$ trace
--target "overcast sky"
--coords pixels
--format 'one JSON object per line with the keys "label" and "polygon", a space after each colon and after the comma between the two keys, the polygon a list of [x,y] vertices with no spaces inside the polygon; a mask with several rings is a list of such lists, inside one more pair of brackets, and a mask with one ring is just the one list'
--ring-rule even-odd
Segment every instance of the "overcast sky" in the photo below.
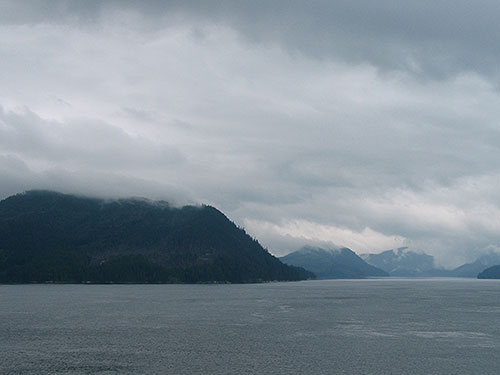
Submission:
{"label": "overcast sky", "polygon": [[294,1],[0,1],[0,198],[34,188],[110,197],[139,196],[183,203],[206,203],[216,206],[276,255],[282,255],[308,243],[336,244],[364,254],[402,246],[434,255],[441,264],[454,267],[500,245],[500,2],[494,1]]}

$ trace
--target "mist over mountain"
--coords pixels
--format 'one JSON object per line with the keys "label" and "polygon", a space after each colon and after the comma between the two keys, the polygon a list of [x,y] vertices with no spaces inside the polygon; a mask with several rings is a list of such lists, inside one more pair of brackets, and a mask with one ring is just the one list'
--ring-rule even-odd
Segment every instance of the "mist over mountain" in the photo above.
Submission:
{"label": "mist over mountain", "polygon": [[10,197],[0,202],[0,282],[118,282],[192,283],[199,282],[252,282],[278,280],[299,280],[315,277],[312,273],[282,263],[213,206],[187,206],[180,208],[171,207],[166,201],[154,202],[138,199],[103,200],[45,191],[31,191]]}
{"label": "mist over mountain", "polygon": [[414,252],[405,247],[404,247],[393,250],[388,250],[378,254],[362,254],[361,256],[366,262],[383,270],[390,274],[391,276],[410,277],[437,276],[448,276],[448,271],[436,268],[433,256],[423,253]]}
{"label": "mist over mountain", "polygon": [[387,272],[368,264],[351,250],[347,248],[331,249],[325,249],[317,247],[306,246],[297,251],[280,258],[286,264],[302,267],[313,272],[318,278],[323,279],[356,278],[389,276]]}

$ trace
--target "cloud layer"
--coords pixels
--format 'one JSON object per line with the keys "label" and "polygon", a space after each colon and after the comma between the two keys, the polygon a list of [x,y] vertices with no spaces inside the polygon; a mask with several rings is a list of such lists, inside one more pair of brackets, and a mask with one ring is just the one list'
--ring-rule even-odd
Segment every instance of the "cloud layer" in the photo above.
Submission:
{"label": "cloud layer", "polygon": [[499,48],[498,2],[491,1],[425,2],[398,5],[388,1],[274,2],[136,2],[10,1],[0,3],[0,197],[27,189],[44,188],[103,196],[143,196],[166,199],[179,203],[203,202],[216,205],[279,256],[309,242],[342,244],[360,252],[374,252],[403,245],[433,254],[444,265],[453,266],[498,246],[500,229],[500,151]]}

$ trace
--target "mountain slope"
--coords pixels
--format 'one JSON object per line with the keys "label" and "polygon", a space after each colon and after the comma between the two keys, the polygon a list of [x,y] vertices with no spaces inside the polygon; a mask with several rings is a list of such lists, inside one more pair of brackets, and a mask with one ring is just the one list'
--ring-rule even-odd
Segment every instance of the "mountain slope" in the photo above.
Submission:
{"label": "mountain slope", "polygon": [[480,256],[475,262],[465,264],[451,271],[451,275],[458,277],[477,277],[478,274],[487,268],[500,264],[500,253],[490,253]]}
{"label": "mountain slope", "polygon": [[0,282],[38,282],[49,281],[72,282],[247,282],[277,280],[299,280],[314,276],[310,273],[298,268],[284,265],[219,211],[210,206],[173,208],[165,202],[152,202],[134,199],[108,201],[43,191],[32,191],[10,197],[0,202]]}
{"label": "mountain slope", "polygon": [[306,246],[298,251],[292,253],[280,258],[286,264],[302,267],[315,273],[318,278],[323,279],[348,278],[359,278],[377,276],[389,276],[386,272],[368,264],[364,261],[351,250],[346,248],[331,250]]}

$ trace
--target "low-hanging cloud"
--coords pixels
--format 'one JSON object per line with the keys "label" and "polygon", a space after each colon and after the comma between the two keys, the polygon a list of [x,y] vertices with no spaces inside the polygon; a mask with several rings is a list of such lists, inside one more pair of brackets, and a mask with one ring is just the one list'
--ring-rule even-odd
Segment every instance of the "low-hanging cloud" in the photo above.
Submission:
{"label": "low-hanging cloud", "polygon": [[333,243],[365,253],[403,245],[435,255],[441,264],[454,265],[497,247],[500,206],[498,157],[500,144],[497,37],[500,29],[493,15],[498,14],[497,2],[423,2],[399,5],[389,1],[337,2],[183,2],[4,1],[0,6],[0,188],[1,197],[27,189],[44,188],[101,196],[143,196],[183,203],[204,202],[219,207],[279,256],[305,243]]}

